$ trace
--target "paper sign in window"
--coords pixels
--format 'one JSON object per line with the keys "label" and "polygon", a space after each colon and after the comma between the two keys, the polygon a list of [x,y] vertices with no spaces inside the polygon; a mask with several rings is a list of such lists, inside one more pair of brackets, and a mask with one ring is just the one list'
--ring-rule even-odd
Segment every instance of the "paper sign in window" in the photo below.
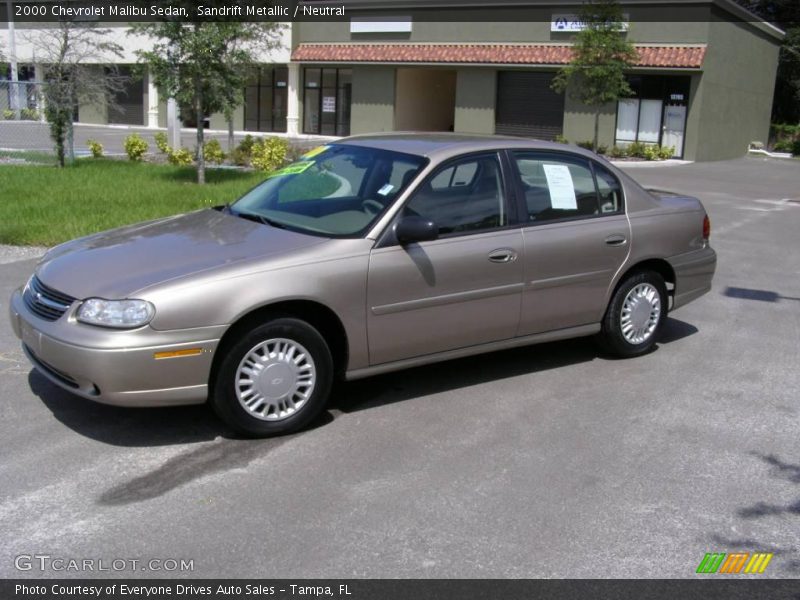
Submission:
{"label": "paper sign in window", "polygon": [[544,164],[543,167],[547,181],[551,199],[551,206],[555,209],[560,209],[577,210],[577,205],[574,184],[568,166],[564,165],[548,164]]}

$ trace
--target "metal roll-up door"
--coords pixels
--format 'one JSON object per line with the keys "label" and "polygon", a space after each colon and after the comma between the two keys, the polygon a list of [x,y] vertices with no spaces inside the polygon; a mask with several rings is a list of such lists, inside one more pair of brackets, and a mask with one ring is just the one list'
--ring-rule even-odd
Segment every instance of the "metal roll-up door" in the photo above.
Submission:
{"label": "metal roll-up door", "polygon": [[515,135],[550,140],[563,133],[564,105],[564,95],[554,92],[551,87],[555,73],[511,71],[499,71],[496,112],[496,134]]}

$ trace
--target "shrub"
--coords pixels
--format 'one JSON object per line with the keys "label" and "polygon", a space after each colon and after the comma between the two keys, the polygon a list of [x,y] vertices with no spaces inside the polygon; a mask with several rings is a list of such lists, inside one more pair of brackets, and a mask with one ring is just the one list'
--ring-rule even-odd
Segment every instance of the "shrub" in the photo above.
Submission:
{"label": "shrub", "polygon": [[170,152],[170,148],[168,144],[168,138],[166,132],[157,132],[154,136],[155,144],[160,153],[167,154]]}
{"label": "shrub", "polygon": [[247,134],[243,140],[239,144],[236,148],[249,155],[252,153],[252,149],[256,142],[255,138],[251,135]]}
{"label": "shrub", "polygon": [[616,145],[614,145],[609,151],[608,155],[612,158],[618,159],[626,157],[627,155],[626,149]]}
{"label": "shrub", "polygon": [[780,140],[775,143],[773,147],[773,151],[778,152],[791,152],[792,148],[792,142],[789,140],[783,139],[785,140]]}
{"label": "shrub", "polygon": [[148,151],[148,143],[137,133],[127,136],[124,140],[124,148],[130,160],[135,161],[140,161],[145,153]]}
{"label": "shrub", "polygon": [[9,109],[4,109],[3,112],[3,119],[6,120],[13,120],[15,117],[15,113],[13,110]]}
{"label": "shrub", "polygon": [[557,143],[567,144],[569,143],[566,137],[560,134],[556,135],[553,141]]}
{"label": "shrub", "polygon": [[251,162],[252,149],[256,141],[250,134],[247,134],[243,140],[230,152],[230,158],[233,163],[240,166],[249,166]]}
{"label": "shrub", "polygon": [[662,160],[667,160],[672,158],[675,154],[675,147],[658,147],[658,157]]}
{"label": "shrub", "polygon": [[645,146],[643,153],[643,158],[648,161],[658,160],[659,156],[659,150],[658,146],[650,145]]}
{"label": "shrub", "polygon": [[628,146],[627,150],[628,156],[638,158],[645,158],[645,151],[647,147],[644,143],[640,142],[633,142]]}
{"label": "shrub", "polygon": [[304,154],[308,152],[308,148],[306,148],[293,144],[289,144],[286,155],[286,162],[291,164],[300,160]]}
{"label": "shrub", "polygon": [[606,155],[608,152],[608,146],[605,144],[598,144],[597,154]]}
{"label": "shrub", "polygon": [[288,143],[285,138],[274,137],[269,138],[265,138],[253,144],[251,163],[253,167],[259,170],[269,172],[275,170],[283,165],[286,159],[288,148]]}
{"label": "shrub", "polygon": [[577,142],[577,145],[582,148],[590,150],[594,149],[593,148],[593,141],[589,140],[585,140],[587,141],[581,141]]}
{"label": "shrub", "polygon": [[237,147],[230,153],[229,157],[231,161],[236,165],[241,166],[250,166],[250,154]]}
{"label": "shrub", "polygon": [[91,153],[94,158],[101,158],[103,155],[104,149],[103,145],[99,142],[92,139],[87,140],[87,145]]}
{"label": "shrub", "polygon": [[194,160],[194,156],[192,152],[185,148],[176,149],[168,148],[167,157],[168,163],[179,166],[188,166],[192,164]]}
{"label": "shrub", "polygon": [[797,157],[800,156],[800,140],[795,140],[792,146],[791,152],[793,156]]}
{"label": "shrub", "polygon": [[756,150],[764,150],[765,146],[763,142],[759,141],[751,141],[749,145],[749,149]]}
{"label": "shrub", "polygon": [[26,120],[35,120],[33,121],[39,120],[40,115],[36,109],[32,108],[23,108],[20,112],[21,119]]}
{"label": "shrub", "polygon": [[217,164],[221,164],[226,156],[218,140],[216,139],[212,139],[204,144],[204,156],[207,162]]}

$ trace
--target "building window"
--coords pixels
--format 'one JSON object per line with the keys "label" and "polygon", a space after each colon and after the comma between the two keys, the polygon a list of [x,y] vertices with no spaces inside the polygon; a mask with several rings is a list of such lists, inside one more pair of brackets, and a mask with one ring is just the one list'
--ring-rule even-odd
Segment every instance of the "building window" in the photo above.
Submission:
{"label": "building window", "polygon": [[681,157],[683,153],[683,142],[690,84],[690,78],[685,76],[645,76],[629,76],[629,82],[635,94],[631,97],[619,100],[618,104],[615,143],[623,146],[636,142],[674,147],[676,157]]}
{"label": "building window", "polygon": [[346,136],[350,134],[350,116],[352,89],[352,69],[322,68],[304,68],[304,104],[303,133],[312,134]]}
{"label": "building window", "polygon": [[278,132],[286,132],[287,127],[286,120],[288,93],[288,68],[284,66],[266,66],[261,68],[255,73],[245,89],[245,107],[244,111],[245,129],[251,131]]}

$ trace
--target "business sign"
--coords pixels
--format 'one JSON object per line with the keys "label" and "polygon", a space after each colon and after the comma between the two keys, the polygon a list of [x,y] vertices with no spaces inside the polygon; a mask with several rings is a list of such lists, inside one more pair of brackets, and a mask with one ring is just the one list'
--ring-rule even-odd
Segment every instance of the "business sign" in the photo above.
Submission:
{"label": "business sign", "polygon": [[[551,20],[551,32],[578,32],[586,29],[586,24],[579,19],[578,15],[572,14],[553,14]],[[628,31],[629,27],[629,14],[623,14],[623,22],[619,23],[618,27],[620,31]]]}
{"label": "business sign", "polygon": [[401,16],[399,17],[386,17],[382,18],[378,17],[355,17],[351,19],[350,26],[350,32],[355,34],[368,33],[410,33],[412,30],[412,18]]}

